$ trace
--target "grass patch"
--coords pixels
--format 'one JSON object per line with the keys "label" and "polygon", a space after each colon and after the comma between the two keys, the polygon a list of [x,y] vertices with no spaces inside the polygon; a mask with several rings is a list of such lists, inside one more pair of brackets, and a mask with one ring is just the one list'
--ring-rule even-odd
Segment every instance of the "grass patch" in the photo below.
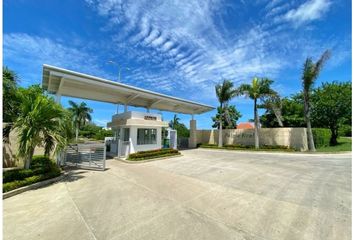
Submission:
{"label": "grass patch", "polygon": [[261,151],[278,151],[293,152],[297,151],[295,149],[287,146],[273,145],[275,146],[267,145],[260,146],[260,148],[256,150],[254,146],[237,144],[229,145],[225,145],[222,147],[218,147],[218,145],[214,144],[198,144],[198,147],[205,148],[221,149],[232,150],[242,150]]}
{"label": "grass patch", "polygon": [[34,156],[31,165],[31,169],[16,169],[3,172],[3,192],[7,192],[12,190],[38,182],[59,176],[61,172],[60,168],[50,159],[48,157],[40,156]]}
{"label": "grass patch", "polygon": [[180,155],[180,153],[178,150],[174,149],[169,149],[169,148],[167,149],[161,149],[146,151],[141,151],[136,153],[130,154],[127,160],[134,161],[138,161],[156,158],[163,157],[178,155]]}
{"label": "grass patch", "polygon": [[339,152],[348,151],[352,151],[352,139],[350,138],[343,137],[339,137],[338,142],[338,144],[334,146],[325,146],[317,148],[317,152]]}

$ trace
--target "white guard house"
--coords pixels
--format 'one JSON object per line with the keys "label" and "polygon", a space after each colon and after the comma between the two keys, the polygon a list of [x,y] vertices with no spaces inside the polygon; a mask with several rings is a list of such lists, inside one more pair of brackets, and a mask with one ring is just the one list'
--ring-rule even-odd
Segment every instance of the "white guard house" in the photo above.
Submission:
{"label": "white guard house", "polygon": [[[55,94],[59,103],[61,96],[73,97],[117,104],[117,111],[119,105],[124,105],[124,113],[118,113],[112,116],[112,121],[107,124],[115,133],[115,137],[111,141],[111,152],[118,157],[126,157],[131,153],[141,151],[159,149],[163,147],[165,138],[175,139],[170,147],[176,147],[176,140],[177,136],[174,131],[168,131],[168,123],[162,120],[162,114],[150,113],[151,109],[187,114],[191,114],[190,129],[189,147],[192,148],[196,147],[196,121],[193,115],[200,114],[213,110],[214,107],[182,99],[158,93],[89,75],[76,72],[44,64],[43,69],[42,88],[51,94]],[[146,108],[146,112],[128,111],[128,106],[141,107]]]}

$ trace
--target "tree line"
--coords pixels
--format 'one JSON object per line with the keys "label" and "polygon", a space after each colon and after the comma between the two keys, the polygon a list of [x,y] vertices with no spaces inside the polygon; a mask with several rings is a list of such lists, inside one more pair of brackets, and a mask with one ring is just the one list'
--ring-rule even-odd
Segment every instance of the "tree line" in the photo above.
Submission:
{"label": "tree line", "polygon": [[[238,87],[234,87],[232,81],[226,79],[215,86],[215,90],[219,103],[216,116],[211,119],[214,121],[213,127],[219,128],[219,133],[218,146],[222,147],[222,129],[228,128],[235,129],[237,120],[242,116],[235,106],[228,104],[235,96],[245,96],[253,100],[253,108],[255,135],[255,148],[259,149],[259,129],[261,125],[264,127],[306,127],[309,151],[316,151],[312,133],[312,127],[327,128],[331,130],[331,136],[330,145],[336,145],[339,134],[351,135],[351,82],[341,82],[323,83],[320,87],[314,88],[314,84],[320,73],[325,63],[330,57],[330,53],[327,49],[317,61],[313,61],[311,57],[305,60],[301,78],[302,88],[300,92],[288,97],[282,98],[271,86],[273,81],[267,78],[253,78],[251,84],[243,84]],[[258,109],[266,109],[266,113],[259,117]]]}

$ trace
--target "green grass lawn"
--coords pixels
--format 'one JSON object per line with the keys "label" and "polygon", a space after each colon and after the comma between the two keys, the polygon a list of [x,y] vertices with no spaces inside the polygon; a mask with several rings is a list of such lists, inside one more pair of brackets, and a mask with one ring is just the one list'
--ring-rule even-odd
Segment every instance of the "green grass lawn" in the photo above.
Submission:
{"label": "green grass lawn", "polygon": [[340,137],[338,140],[338,145],[334,146],[321,147],[317,148],[317,152],[337,152],[348,151],[352,151],[352,139],[350,138]]}

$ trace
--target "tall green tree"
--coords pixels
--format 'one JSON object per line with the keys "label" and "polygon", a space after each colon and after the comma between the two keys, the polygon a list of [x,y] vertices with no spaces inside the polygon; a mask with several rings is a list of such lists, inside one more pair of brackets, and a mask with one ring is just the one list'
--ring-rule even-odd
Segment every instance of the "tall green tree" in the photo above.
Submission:
{"label": "tall green tree", "polygon": [[255,148],[258,149],[259,147],[259,120],[257,106],[257,101],[260,99],[268,97],[277,95],[277,93],[273,90],[272,90],[270,85],[274,82],[273,81],[267,78],[259,78],[255,77],[252,81],[252,83],[250,84],[243,84],[239,87],[239,91],[241,94],[246,96],[253,100],[254,104],[254,111],[255,133]]}
{"label": "tall green tree", "polygon": [[304,65],[302,76],[303,93],[304,99],[304,121],[305,119],[307,129],[308,145],[310,151],[316,151],[314,143],[312,131],[311,126],[311,110],[310,106],[311,102],[311,92],[316,79],[317,79],[324,64],[330,57],[330,53],[327,49],[321,56],[317,62],[313,62],[312,58],[307,58]]}
{"label": "tall green tree", "polygon": [[82,103],[78,104],[72,101],[68,101],[70,105],[69,110],[72,114],[73,121],[76,129],[75,138],[77,143],[78,139],[79,129],[86,124],[86,123],[91,121],[92,119],[91,115],[89,114],[93,112],[94,111],[90,108],[89,108],[85,102],[80,102]]}
{"label": "tall green tree", "polygon": [[234,105],[229,105],[227,111],[229,115],[229,120],[228,122],[223,112],[223,108],[222,110],[219,106],[217,109],[217,113],[215,117],[212,117],[213,123],[212,127],[214,128],[218,128],[219,126],[219,121],[221,118],[223,130],[224,129],[234,129],[236,128],[238,119],[242,117],[241,113],[238,111]]}
{"label": "tall green tree", "polygon": [[169,122],[169,127],[176,130],[177,127],[179,123],[180,118],[176,115],[178,114],[174,114],[174,115],[173,119]]}
{"label": "tall green tree", "polygon": [[3,141],[8,143],[9,139],[9,134],[13,127],[13,124],[16,119],[18,115],[20,101],[18,93],[18,78],[17,74],[13,71],[6,67],[3,67],[3,122],[5,123],[3,129]]}
{"label": "tall green tree", "polygon": [[222,128],[223,130],[222,123],[222,119],[221,117],[223,117],[228,121],[230,121],[230,119],[228,111],[228,104],[231,99],[235,97],[238,93],[237,89],[234,88],[233,84],[230,80],[224,79],[222,83],[215,86],[215,90],[220,106],[218,107],[222,110],[222,114],[220,116],[220,119],[218,119],[219,123],[219,133],[218,146],[221,147],[223,146],[222,139]]}
{"label": "tall green tree", "polygon": [[[284,127],[306,127],[304,120],[304,113],[303,94],[296,94],[289,97],[281,99],[281,112],[282,122]],[[261,125],[269,128],[280,127],[279,122],[272,108],[266,108],[266,111],[260,118]]]}
{"label": "tall green tree", "polygon": [[51,98],[43,94],[41,89],[38,85],[25,89],[21,89],[20,94],[21,103],[19,107],[19,114],[14,124],[14,128],[18,131],[19,152],[19,156],[25,158],[25,168],[28,169],[31,163],[35,148],[38,146],[44,146],[45,154],[49,155],[52,150],[56,152],[65,147],[70,137],[68,134],[71,130],[68,112],[64,109]]}
{"label": "tall green tree", "polygon": [[331,83],[323,83],[321,87],[315,89],[312,98],[313,108],[312,115],[312,119],[315,124],[321,127],[325,127],[331,129],[331,134],[330,145],[337,145],[338,132],[339,128],[345,123],[351,120],[352,112],[352,84],[349,82],[342,83],[336,82]]}
{"label": "tall green tree", "polygon": [[283,123],[284,119],[282,115],[282,103],[281,98],[277,95],[273,95],[262,99],[262,103],[258,105],[258,108],[264,108],[273,113],[278,123],[279,127],[283,127],[284,125]]}

